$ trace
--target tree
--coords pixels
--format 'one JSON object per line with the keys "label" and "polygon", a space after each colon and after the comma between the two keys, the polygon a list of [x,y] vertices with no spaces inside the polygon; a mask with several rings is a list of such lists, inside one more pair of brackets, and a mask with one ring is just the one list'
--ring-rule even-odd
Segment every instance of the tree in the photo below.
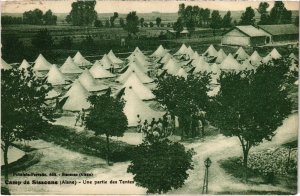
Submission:
{"label": "tree", "polygon": [[157,27],[160,27],[162,19],[159,17],[156,18],[156,23]]}
{"label": "tree", "polygon": [[86,121],[86,128],[87,128],[95,132],[95,135],[99,135],[103,134],[106,136],[107,154],[106,153],[107,160],[107,164],[109,164],[110,149],[109,144],[109,137],[114,136],[119,137],[123,135],[127,128],[128,123],[127,118],[123,111],[124,105],[124,101],[114,98],[107,94],[103,95],[93,95],[88,98],[88,100],[91,104],[90,112],[87,114]]}
{"label": "tree", "polygon": [[203,10],[202,17],[205,25],[207,25],[210,18],[210,10],[207,8]]}
{"label": "tree", "polygon": [[237,136],[241,142],[243,154],[243,164],[246,169],[247,167],[248,155],[251,148],[266,140],[271,140],[274,135],[274,131],[281,125],[283,120],[291,113],[291,101],[288,97],[287,90],[283,87],[287,77],[289,61],[285,59],[280,59],[273,62],[259,66],[256,71],[248,71],[236,73],[223,73],[220,78],[220,90],[215,100],[215,105],[208,116],[210,117],[211,123],[217,126],[225,136]]}
{"label": "tree", "polygon": [[243,13],[242,14],[241,18],[240,25],[254,25],[255,20],[254,16],[255,18],[255,14],[254,9],[251,8],[253,7],[247,7],[245,12]]}
{"label": "tree", "polygon": [[138,16],[137,16],[135,11],[131,12],[126,16],[126,23],[124,27],[124,28],[128,33],[129,35],[133,34],[136,35],[136,34],[139,30],[138,26],[139,22],[139,20]]}
{"label": "tree", "polygon": [[53,87],[45,81],[37,78],[31,67],[26,70],[21,71],[17,69],[1,70],[1,101],[6,104],[1,104],[1,147],[3,151],[5,167],[4,168],[5,180],[8,180],[8,149],[15,141],[30,140],[36,139],[36,136],[40,130],[48,126],[48,122],[53,120],[53,110],[45,105],[45,99],[47,94]]}
{"label": "tree", "polygon": [[104,27],[103,26],[103,24],[101,20],[96,19],[94,23],[94,26],[100,28]]}
{"label": "tree", "polygon": [[97,13],[95,10],[96,1],[95,0],[85,1],[81,0],[77,0],[77,1],[72,3],[72,9],[68,16],[67,14],[66,20],[67,22],[77,26],[86,26],[94,24],[94,22],[97,18]]}
{"label": "tree", "polygon": [[299,16],[296,16],[294,23],[296,26],[299,26]]}
{"label": "tree", "polygon": [[222,19],[220,13],[219,15],[219,11],[215,10],[213,10],[211,16],[211,22],[210,26],[213,30],[218,29],[220,29],[222,26]]}
{"label": "tree", "polygon": [[291,23],[292,12],[291,11],[286,9],[284,3],[281,1],[275,1],[274,5],[270,12],[270,23],[273,24],[286,24]]}
{"label": "tree", "polygon": [[158,80],[157,88],[154,91],[154,95],[155,94],[159,103],[166,107],[170,114],[174,116],[178,116],[179,126],[182,132],[182,139],[184,136],[184,131],[188,137],[192,137],[196,136],[196,132],[197,126],[194,126],[196,121],[200,120],[203,126],[205,124],[204,117],[206,117],[200,114],[208,110],[209,106],[209,98],[207,92],[210,90],[209,85],[211,78],[208,73],[202,73],[196,76],[188,76],[186,80],[183,77],[169,76],[166,78],[162,78]]}
{"label": "tree", "polygon": [[144,25],[144,18],[140,18],[140,26],[143,27]]}
{"label": "tree", "polygon": [[134,175],[133,179],[137,184],[137,186],[141,186],[147,188],[147,193],[153,194],[157,194],[165,193],[170,190],[180,188],[189,175],[186,170],[193,169],[192,160],[193,151],[190,150],[186,151],[183,145],[178,142],[174,143],[167,139],[158,139],[153,141],[145,141],[134,149],[135,154],[132,158],[132,160],[127,170]]}
{"label": "tree", "polygon": [[181,34],[180,33],[183,29],[184,28],[183,25],[182,19],[179,17],[175,23],[173,25],[173,30],[176,31],[176,35],[177,37]]}
{"label": "tree", "polygon": [[114,12],[114,14],[111,18],[110,16],[110,26],[113,27],[114,27],[114,22],[117,17],[118,19],[119,14],[118,16],[118,12]]}
{"label": "tree", "polygon": [[260,14],[260,20],[259,24],[265,25],[263,24],[269,24],[270,20],[269,22],[269,17],[267,9],[269,8],[269,3],[267,2],[262,2],[259,4],[259,8],[257,10]]}
{"label": "tree", "polygon": [[23,43],[15,33],[10,33],[12,34],[3,35],[2,33],[1,38],[2,48],[1,50],[2,54],[2,58],[7,59],[5,60],[13,62],[17,61],[19,62],[23,60],[24,56],[25,48]]}
{"label": "tree", "polygon": [[18,17],[6,16],[1,16],[1,25],[8,25],[19,24],[23,24],[23,21],[22,17]]}
{"label": "tree", "polygon": [[52,11],[50,10],[48,10],[43,16],[44,24],[47,25],[56,25],[57,20],[57,16],[53,15]]}
{"label": "tree", "polygon": [[151,21],[149,24],[150,27],[152,28],[154,25],[155,24]]}
{"label": "tree", "polygon": [[54,43],[52,37],[50,33],[47,29],[41,29],[32,39],[32,45],[38,49],[40,50],[44,50],[51,49]]}
{"label": "tree", "polygon": [[121,27],[124,28],[125,24],[124,19],[122,18],[120,18],[119,21]]}
{"label": "tree", "polygon": [[23,13],[23,21],[25,24],[38,25],[42,25],[43,23],[43,12],[41,10],[37,9],[33,10],[33,11],[31,10]]}
{"label": "tree", "polygon": [[229,10],[224,16],[222,20],[222,24],[223,28],[228,28],[232,27],[232,22],[231,13]]}

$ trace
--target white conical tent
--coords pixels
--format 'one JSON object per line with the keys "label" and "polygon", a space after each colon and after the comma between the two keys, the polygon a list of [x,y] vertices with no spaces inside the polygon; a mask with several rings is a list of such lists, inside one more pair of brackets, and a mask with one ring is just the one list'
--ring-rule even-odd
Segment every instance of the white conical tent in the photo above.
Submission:
{"label": "white conical tent", "polygon": [[233,70],[237,71],[240,70],[240,65],[234,58],[231,53],[224,59],[224,60],[220,65],[221,70]]}
{"label": "white conical tent", "polygon": [[132,72],[135,72],[140,81],[145,84],[145,83],[149,83],[153,82],[153,79],[147,76],[136,64],[136,62],[135,64],[134,62],[129,65],[131,66],[128,66],[127,70],[122,74],[121,74],[117,80],[118,82],[122,82],[122,83],[126,82],[126,81],[130,76]]}
{"label": "white conical tent", "polygon": [[190,58],[188,59],[192,59],[192,57],[193,57],[195,52],[193,50],[191,47],[192,46],[189,46],[186,51],[185,54]]}
{"label": "white conical tent", "polygon": [[47,71],[51,68],[52,64],[47,61],[42,54],[39,54],[39,55],[35,61],[33,69],[37,71]]}
{"label": "white conical tent", "polygon": [[224,49],[220,49],[217,54],[217,59],[216,57],[215,63],[219,63],[218,64],[222,63],[222,62],[227,56],[223,50]]}
{"label": "white conical tent", "polygon": [[136,63],[146,67],[150,65],[151,65],[151,63],[147,61],[139,54],[138,54],[134,56],[133,61],[137,62]]}
{"label": "white conical tent", "polygon": [[156,58],[162,57],[168,52],[165,48],[164,50],[164,47],[161,45],[160,45],[151,56],[154,57],[158,57]]}
{"label": "white conical tent", "polygon": [[212,57],[216,57],[217,55],[217,51],[214,47],[213,45],[210,45],[207,50],[202,54],[205,56]]}
{"label": "white conical tent", "polygon": [[73,58],[74,63],[75,63],[80,66],[86,66],[91,65],[91,62],[90,62],[84,58],[80,52],[78,51]]}
{"label": "white conical tent", "polygon": [[240,61],[243,61],[249,58],[249,56],[241,46],[236,52],[234,55],[235,58]]}
{"label": "white conical tent", "polygon": [[221,72],[221,70],[218,64],[215,63],[211,65],[211,72],[216,75],[219,75]]}
{"label": "white conical tent", "polygon": [[6,70],[12,69],[12,66],[7,63],[1,58],[1,69]]}
{"label": "white conical tent", "polygon": [[150,100],[155,98],[155,96],[148,87],[147,87],[142,83],[134,72],[132,72],[127,80],[122,87],[122,88],[127,87],[132,87],[133,90],[136,94],[141,100]]}
{"label": "white conical tent", "polygon": [[147,68],[138,61],[134,60],[132,61],[128,61],[130,62],[126,65],[129,67],[133,65],[133,66],[137,66],[142,72],[147,73],[148,72],[148,68]]}
{"label": "white conical tent", "polygon": [[251,56],[250,56],[248,60],[249,60],[249,61],[252,65],[257,66],[261,63],[262,58],[258,53],[257,51],[254,51]]}
{"label": "white conical tent", "polygon": [[81,75],[80,75],[78,79],[79,81],[83,86],[86,89],[90,92],[99,91],[107,90],[108,88],[108,86],[101,84],[97,81],[95,80],[91,74],[88,69],[85,69]]}
{"label": "white conical tent", "polygon": [[191,58],[192,59],[194,60],[195,59],[199,58],[200,56],[196,50]]}
{"label": "white conical tent", "polygon": [[180,48],[174,55],[180,55],[185,54],[187,49],[188,49],[185,44],[182,44]]}
{"label": "white conical tent", "polygon": [[123,63],[123,61],[117,57],[115,55],[111,49],[107,55],[110,60],[115,64],[119,64]]}
{"label": "white conical tent", "polygon": [[51,90],[47,93],[47,94],[45,98],[48,99],[52,99],[60,96],[62,94],[58,92],[57,91],[53,89]]}
{"label": "white conical tent", "polygon": [[136,126],[137,124],[137,115],[140,115],[142,122],[146,119],[149,123],[153,117],[157,119],[161,117],[165,113],[161,112],[155,111],[152,109],[138,97],[132,88],[133,87],[126,87],[124,91],[124,93],[123,97],[125,101],[125,105],[123,110],[127,118],[129,127]]}
{"label": "white conical tent", "polygon": [[279,53],[274,47],[273,49],[267,56],[262,59],[262,62],[265,63],[266,63],[273,59],[278,59],[282,57]]}
{"label": "white conical tent", "polygon": [[254,66],[250,64],[249,60],[245,60],[245,62],[244,60],[240,67],[241,70],[252,70],[256,68]]}
{"label": "white conical tent", "polygon": [[133,55],[139,55],[146,60],[147,59],[148,59],[138,47],[137,46],[133,52]]}
{"label": "white conical tent", "polygon": [[113,66],[113,62],[110,60],[106,54],[104,54],[104,55],[100,61],[101,64],[103,65],[104,69],[109,69]]}
{"label": "white conical tent", "polygon": [[90,104],[87,100],[89,93],[82,85],[78,80],[76,80],[68,91],[64,97],[68,97],[64,105],[63,106],[63,110],[76,111],[80,111],[83,109],[88,109],[90,106]]}
{"label": "white conical tent", "polygon": [[81,73],[84,71],[76,65],[71,57],[69,56],[64,63],[60,68],[60,70],[62,73],[71,74],[76,74]]}
{"label": "white conical tent", "polygon": [[30,67],[32,66],[26,61],[28,60],[24,59],[23,60],[19,67],[20,70],[29,68]]}
{"label": "white conical tent", "polygon": [[94,64],[89,70],[93,77],[97,79],[108,78],[116,77],[117,76],[104,69],[100,62],[98,61],[97,60]]}
{"label": "white conical tent", "polygon": [[176,76],[182,77],[186,79],[187,79],[188,74],[187,73],[183,68],[180,68],[177,73]]}
{"label": "white conical tent", "polygon": [[176,75],[180,68],[180,64],[179,66],[172,58],[164,65],[163,69],[167,70],[167,73],[172,75]]}
{"label": "white conical tent", "polygon": [[289,58],[294,60],[298,61],[298,57],[293,53],[292,52],[289,56]]}
{"label": "white conical tent", "polygon": [[[200,72],[204,73],[202,72],[211,72],[211,68],[209,64],[206,62],[205,61],[201,62],[199,62],[203,60],[201,60],[197,62],[195,68],[193,72],[195,74]],[[200,57],[199,59],[201,59]]]}
{"label": "white conical tent", "polygon": [[202,56],[199,56],[199,57],[193,60],[191,64],[192,64],[192,66],[196,67],[204,65],[205,68],[207,65],[209,66],[207,62],[206,62]]}
{"label": "white conical tent", "polygon": [[160,63],[165,64],[163,63],[167,63],[170,59],[171,57],[172,59],[172,55],[169,53],[165,54],[164,56],[160,61]]}
{"label": "white conical tent", "polygon": [[53,85],[61,85],[66,84],[66,80],[67,80],[66,78],[57,67],[55,64],[53,64],[50,69],[46,76],[47,80],[47,82],[52,84]]}

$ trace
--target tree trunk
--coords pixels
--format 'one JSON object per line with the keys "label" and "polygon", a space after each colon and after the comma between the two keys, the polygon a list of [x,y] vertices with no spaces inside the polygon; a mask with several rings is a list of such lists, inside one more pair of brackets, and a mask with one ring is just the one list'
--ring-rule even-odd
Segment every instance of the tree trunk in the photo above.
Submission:
{"label": "tree trunk", "polygon": [[107,157],[107,165],[109,165],[109,157],[110,153],[109,142],[109,137],[107,134],[106,136],[107,150],[106,159]]}
{"label": "tree trunk", "polygon": [[5,168],[4,171],[5,177],[5,181],[8,181],[8,150],[9,146],[6,144],[5,143],[4,150],[4,164]]}
{"label": "tree trunk", "polygon": [[250,148],[251,147],[247,147],[247,144],[243,149],[243,162],[244,170],[243,174],[244,182],[247,182],[247,176],[248,178],[247,174],[248,166],[247,167],[248,161],[248,156]]}

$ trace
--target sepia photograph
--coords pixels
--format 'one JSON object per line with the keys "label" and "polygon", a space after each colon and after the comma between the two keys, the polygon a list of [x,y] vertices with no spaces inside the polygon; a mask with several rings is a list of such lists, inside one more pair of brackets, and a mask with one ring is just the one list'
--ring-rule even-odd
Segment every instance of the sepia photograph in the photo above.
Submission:
{"label": "sepia photograph", "polygon": [[20,0],[1,1],[1,179],[1,195],[156,195],[160,194],[177,195],[294,195],[298,193],[298,118],[299,40],[299,1],[175,0]]}

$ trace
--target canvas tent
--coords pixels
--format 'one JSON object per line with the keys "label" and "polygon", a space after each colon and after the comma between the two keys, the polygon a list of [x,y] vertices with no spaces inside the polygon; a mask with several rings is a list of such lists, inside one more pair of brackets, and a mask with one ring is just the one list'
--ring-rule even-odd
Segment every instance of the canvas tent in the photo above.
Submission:
{"label": "canvas tent", "polygon": [[186,53],[187,48],[185,44],[182,44],[180,48],[174,55],[182,55]]}
{"label": "canvas tent", "polygon": [[143,123],[146,119],[149,123],[153,117],[157,119],[161,117],[165,113],[161,112],[155,111],[152,109],[138,97],[132,88],[133,87],[126,87],[123,91],[123,97],[125,101],[125,105],[123,110],[127,118],[129,127],[136,126],[137,126],[137,115],[140,115],[140,117],[142,121]]}
{"label": "canvas tent", "polygon": [[211,65],[211,72],[216,75],[220,75],[221,71],[219,65],[215,63]]}
{"label": "canvas tent", "polygon": [[96,81],[91,74],[88,69],[85,69],[81,75],[80,75],[78,79],[79,81],[83,86],[86,89],[90,92],[95,92],[106,90],[108,89],[108,86],[104,85],[99,83],[99,81]]}
{"label": "canvas tent", "polygon": [[232,70],[239,71],[240,69],[240,65],[234,58],[231,53],[229,54],[228,55],[220,65],[221,70]]}
{"label": "canvas tent", "polygon": [[70,56],[69,56],[61,67],[60,66],[60,71],[65,74],[76,74],[81,73],[84,71],[76,65]]}
{"label": "canvas tent", "polygon": [[224,49],[220,49],[217,53],[217,57],[216,58],[215,63],[219,63],[218,64],[222,63],[222,62],[227,56],[223,50]]}
{"label": "canvas tent", "polygon": [[241,46],[236,52],[234,55],[234,59],[235,58],[239,61],[243,61],[249,58],[249,56]]}
{"label": "canvas tent", "polygon": [[217,51],[214,47],[213,45],[210,45],[207,50],[203,53],[204,56],[211,57],[216,57],[217,55]]}
{"label": "canvas tent", "polygon": [[123,61],[117,57],[115,55],[111,49],[107,55],[108,57],[112,62],[112,63],[116,64],[120,64],[124,62]]}
{"label": "canvas tent", "polygon": [[205,61],[201,62],[200,62],[202,58],[198,58],[198,62],[196,62],[196,64],[195,68],[193,72],[195,74],[200,72],[204,73],[202,72],[211,72],[211,68],[209,64],[206,62]]}
{"label": "canvas tent", "polygon": [[28,60],[24,59],[23,60],[19,67],[20,70],[29,68],[30,67],[32,66],[26,61]]}
{"label": "canvas tent", "polygon": [[67,99],[63,106],[63,110],[76,111],[80,111],[83,109],[87,109],[90,107],[90,103],[87,100],[89,93],[82,85],[78,80],[76,80],[68,91],[64,97],[67,97]]}
{"label": "canvas tent", "polygon": [[292,52],[289,56],[289,58],[294,60],[299,61],[297,56],[293,53]]}
{"label": "canvas tent", "polygon": [[49,99],[47,100],[52,99],[53,99],[58,97],[62,94],[58,92],[57,91],[53,89],[49,91],[46,96],[45,99]]}
{"label": "canvas tent", "polygon": [[98,61],[97,60],[89,70],[93,77],[97,79],[101,79],[108,78],[116,77],[117,76],[108,71],[104,69],[100,62]]}
{"label": "canvas tent", "polygon": [[74,63],[75,63],[80,66],[87,66],[91,65],[91,62],[90,62],[84,58],[80,52],[78,51],[73,58]]}
{"label": "canvas tent", "polygon": [[46,76],[47,80],[47,82],[51,83],[53,85],[62,85],[67,83],[66,80],[67,80],[66,78],[57,67],[55,64],[53,64],[50,69]]}
{"label": "canvas tent", "polygon": [[176,76],[182,77],[186,79],[187,79],[187,75],[188,75],[186,71],[182,68],[180,68],[177,73]]}
{"label": "canvas tent", "polygon": [[102,63],[103,68],[107,70],[108,69],[112,68],[113,67],[113,63],[108,57],[105,53],[104,55],[100,61],[101,65]]}
{"label": "canvas tent", "polygon": [[142,83],[134,72],[132,72],[128,78],[127,80],[122,87],[122,88],[127,87],[132,87],[133,90],[136,94],[141,100],[151,100],[155,98],[155,96],[148,87],[147,87]]}
{"label": "canvas tent", "polygon": [[6,70],[12,69],[12,66],[7,63],[1,58],[1,69]]}
{"label": "canvas tent", "polygon": [[252,70],[256,68],[254,66],[250,64],[249,60],[245,60],[245,62],[244,60],[240,67],[241,70]]}
{"label": "canvas tent", "polygon": [[51,63],[50,63],[46,60],[42,54],[39,54],[39,55],[35,61],[33,69],[37,71],[48,71],[51,67]]}
{"label": "canvas tent", "polygon": [[176,75],[180,68],[180,65],[172,59],[171,59],[164,65],[165,66],[162,68],[166,70],[168,74],[175,75]]}
{"label": "canvas tent", "polygon": [[163,63],[167,63],[170,59],[171,57],[172,59],[172,55],[170,53],[166,53],[164,56],[163,58],[162,56],[162,60],[161,58],[160,63],[165,64]]}
{"label": "canvas tent", "polygon": [[257,66],[261,63],[262,58],[258,53],[257,51],[254,51],[251,56],[250,56],[248,60],[249,60],[249,61],[252,65]]}
{"label": "canvas tent", "polygon": [[167,53],[169,52],[165,49],[164,48],[161,44],[154,52],[151,56],[154,57],[158,57],[156,58],[162,57]]}
{"label": "canvas tent", "polygon": [[153,79],[147,76],[140,68],[140,67],[137,66],[134,62],[130,64],[125,72],[118,77],[117,81],[120,82],[124,83],[129,78],[133,71],[134,72],[135,72],[137,76],[140,80],[141,82],[145,84],[145,83],[149,83],[153,82]]}

